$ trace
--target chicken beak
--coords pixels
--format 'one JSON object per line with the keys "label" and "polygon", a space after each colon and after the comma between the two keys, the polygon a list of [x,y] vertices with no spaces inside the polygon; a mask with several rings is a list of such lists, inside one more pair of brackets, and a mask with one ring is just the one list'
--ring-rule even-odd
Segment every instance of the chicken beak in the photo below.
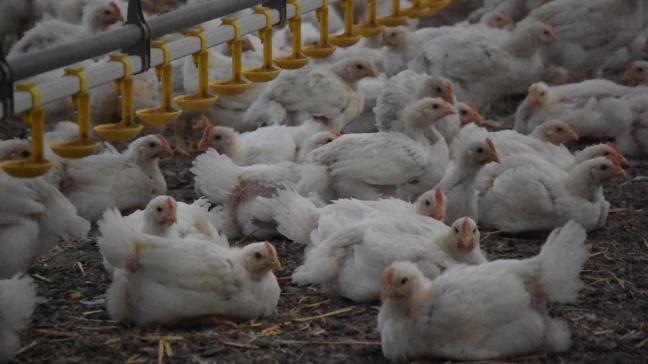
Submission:
{"label": "chicken beak", "polygon": [[538,105],[540,102],[540,97],[537,88],[533,87],[529,90],[529,92],[527,97],[529,105]]}
{"label": "chicken beak", "polygon": [[615,177],[627,178],[627,174],[625,170],[620,166],[618,166],[615,170]]}
{"label": "chicken beak", "polygon": [[634,67],[630,64],[625,70],[622,76],[622,78],[623,82],[627,84],[634,85],[638,84],[640,82],[640,78],[636,76],[635,72],[634,71]]}
{"label": "chicken beak", "polygon": [[619,153],[618,155],[617,153],[617,157],[619,161],[620,166],[623,168],[628,168],[630,164],[629,163],[629,162],[624,156]]}
{"label": "chicken beak", "polygon": [[570,130],[572,131],[569,131],[568,136],[571,141],[579,141],[579,136],[574,130]]}
{"label": "chicken beak", "polygon": [[644,53],[648,53],[648,39],[646,39],[646,41],[644,43],[642,49],[641,47],[641,52]]}
{"label": "chicken beak", "polygon": [[492,162],[501,163],[500,159],[497,152],[496,148],[494,144],[490,138],[486,138],[486,142],[489,148],[489,156]]}
{"label": "chicken beak", "polygon": [[279,260],[274,247],[267,241],[264,241],[264,246],[266,250],[271,257],[272,259],[271,264],[271,268],[275,269],[275,270],[279,271],[283,268]]}
{"label": "chicken beak", "polygon": [[373,66],[369,66],[365,74],[368,77],[378,77],[378,73],[377,72]]}
{"label": "chicken beak", "polygon": [[457,243],[457,247],[461,250],[465,252],[471,252],[474,248],[474,241],[473,243],[474,235],[470,227],[469,221],[467,217],[464,220],[458,242]]}
{"label": "chicken beak", "polygon": [[156,136],[160,141],[161,145],[161,149],[155,155],[155,157],[159,158],[163,158],[172,156],[174,155],[174,151],[166,139],[160,134],[156,135]]}
{"label": "chicken beak", "polygon": [[124,22],[125,20],[123,16],[120,11],[120,13],[116,15],[116,21],[119,22]]}
{"label": "chicken beak", "polygon": [[383,301],[394,297],[394,295],[391,288],[391,285],[387,285],[382,289],[380,297],[380,300]]}
{"label": "chicken beak", "polygon": [[208,124],[205,128],[203,132],[203,134],[200,141],[199,142],[198,147],[200,150],[204,150],[208,148],[210,145],[210,140],[211,132],[214,127],[213,124]]}

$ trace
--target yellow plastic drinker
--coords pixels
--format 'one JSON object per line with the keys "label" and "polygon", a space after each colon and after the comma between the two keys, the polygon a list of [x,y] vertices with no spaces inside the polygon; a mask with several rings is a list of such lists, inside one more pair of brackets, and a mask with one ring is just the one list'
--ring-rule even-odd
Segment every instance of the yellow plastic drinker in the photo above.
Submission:
{"label": "yellow plastic drinker", "polygon": [[219,97],[209,92],[208,77],[209,58],[207,50],[208,46],[208,42],[203,30],[201,29],[191,29],[184,32],[185,36],[198,37],[200,41],[200,50],[192,55],[194,63],[198,66],[199,78],[199,83],[197,92],[193,94],[188,94],[176,96],[174,100],[183,110],[187,111],[204,109],[213,105]]}
{"label": "yellow plastic drinker", "polygon": [[121,142],[126,142],[131,140],[138,136],[143,128],[143,125],[133,122],[133,88],[132,69],[130,61],[127,54],[113,54],[108,57],[112,61],[122,63],[124,70],[124,76],[120,79],[115,81],[118,90],[121,94],[121,119],[119,123],[112,123],[99,125],[95,126],[95,132],[108,141]]}
{"label": "yellow plastic drinker", "polygon": [[329,15],[328,0],[322,0],[322,6],[316,10],[316,15],[320,24],[320,37],[319,44],[313,45],[307,45],[302,48],[303,53],[312,58],[325,58],[331,56],[337,48],[329,42],[329,36],[328,32],[329,24],[328,25]]}
{"label": "yellow plastic drinker", "polygon": [[66,76],[77,77],[79,81],[79,92],[72,96],[72,101],[77,110],[76,122],[79,128],[79,136],[71,140],[66,140],[56,141],[50,144],[50,149],[62,158],[73,159],[82,158],[96,153],[100,147],[100,143],[92,139],[90,135],[91,129],[90,109],[91,105],[90,95],[88,91],[88,84],[87,77],[84,70],[80,68],[68,68],[64,70]]}
{"label": "yellow plastic drinker", "polygon": [[274,62],[279,68],[286,69],[297,69],[306,65],[309,61],[309,57],[305,56],[301,49],[301,7],[300,0],[288,0],[287,3],[293,5],[295,9],[295,15],[292,19],[288,20],[288,25],[292,33],[292,52],[290,56],[284,57],[278,57],[274,58]]}
{"label": "yellow plastic drinker", "polygon": [[378,18],[378,23],[388,27],[393,27],[407,24],[408,17],[401,13],[400,6],[400,0],[392,0],[392,10],[390,15],[381,17]]}
{"label": "yellow plastic drinker", "polygon": [[163,63],[155,67],[156,76],[161,80],[162,88],[162,98],[160,107],[152,109],[141,109],[136,111],[136,114],[143,123],[154,126],[160,126],[176,121],[183,111],[174,109],[171,103],[173,80],[173,74],[170,51],[164,41],[154,41],[151,45],[152,48],[156,48],[161,50],[163,55]]}
{"label": "yellow plastic drinker", "polygon": [[217,94],[224,95],[237,95],[245,91],[249,87],[250,82],[243,78],[242,71],[242,42],[240,36],[240,27],[237,20],[232,18],[228,18],[221,21],[223,25],[231,25],[235,33],[233,39],[228,42],[228,46],[232,54],[232,78],[229,80],[221,80],[213,81],[210,86]]}
{"label": "yellow plastic drinker", "polygon": [[14,177],[21,178],[33,178],[45,174],[53,164],[44,157],[44,113],[41,107],[41,96],[35,84],[17,84],[16,91],[30,92],[32,99],[32,108],[21,115],[25,122],[31,125],[32,150],[31,157],[27,159],[10,160],[1,163],[0,166],[6,173]]}
{"label": "yellow plastic drinker", "polygon": [[364,37],[371,37],[380,34],[384,30],[384,26],[378,23],[377,18],[377,7],[376,0],[368,0],[368,20],[364,23],[354,28],[354,32],[356,32]]}
{"label": "yellow plastic drinker", "polygon": [[[413,0],[413,7],[406,8],[401,10],[401,14],[405,15],[411,18],[421,18],[429,15],[430,10],[424,0]],[[448,0],[441,0],[444,1]]]}
{"label": "yellow plastic drinker", "polygon": [[344,32],[339,35],[334,35],[330,37],[330,42],[335,45],[341,47],[349,47],[357,43],[361,38],[359,35],[354,34],[353,29],[353,16],[354,8],[353,0],[341,0],[340,5],[344,10]]}
{"label": "yellow plastic drinker", "polygon": [[269,8],[263,7],[254,7],[254,13],[264,15],[266,19],[266,26],[258,32],[263,44],[263,63],[260,68],[252,69],[247,69],[243,70],[243,75],[249,80],[253,82],[269,82],[276,78],[281,71],[280,69],[273,66],[272,61],[272,35],[273,37],[272,23],[273,19]]}

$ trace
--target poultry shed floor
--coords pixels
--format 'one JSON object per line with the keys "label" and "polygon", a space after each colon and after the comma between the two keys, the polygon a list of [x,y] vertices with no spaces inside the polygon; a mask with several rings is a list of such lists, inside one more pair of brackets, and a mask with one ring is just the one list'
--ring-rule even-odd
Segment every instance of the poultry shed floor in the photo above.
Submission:
{"label": "poultry shed floor", "polygon": [[[142,328],[113,322],[105,310],[105,294],[111,279],[104,270],[96,242],[96,226],[88,240],[66,242],[34,263],[29,272],[36,280],[39,294],[45,301],[36,308],[31,327],[22,334],[22,345],[16,361],[22,363],[149,363],[163,360],[168,363],[379,363],[386,362],[381,353],[379,336],[376,330],[377,304],[357,304],[345,299],[325,296],[317,287],[295,287],[289,276],[301,261],[303,248],[288,241],[274,241],[284,268],[278,275],[282,290],[277,315],[262,320],[238,323],[237,327],[208,324],[198,327],[165,328],[161,327]],[[567,353],[545,355],[541,353],[497,362],[535,363],[539,362],[560,363],[645,363],[648,357],[648,161],[632,160],[627,182],[606,186],[605,192],[612,205],[608,221],[604,228],[589,234],[588,241],[593,245],[592,254],[581,276],[585,284],[575,304],[561,304],[552,308],[553,314],[568,321],[573,333],[573,345]],[[484,230],[481,243],[490,259],[530,257],[536,254],[548,233],[535,233],[512,237]],[[171,195],[182,201],[191,201],[196,198],[189,169],[191,158],[177,156],[161,163]],[[0,134],[16,136],[14,132],[3,128]]]}

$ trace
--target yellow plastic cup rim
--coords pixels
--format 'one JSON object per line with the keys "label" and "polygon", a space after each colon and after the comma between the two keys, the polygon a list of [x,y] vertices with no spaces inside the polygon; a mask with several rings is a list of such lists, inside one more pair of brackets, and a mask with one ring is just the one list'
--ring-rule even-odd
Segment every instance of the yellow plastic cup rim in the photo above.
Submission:
{"label": "yellow plastic cup rim", "polygon": [[224,95],[237,95],[242,93],[246,91],[250,84],[248,81],[235,82],[231,80],[218,80],[210,83],[210,88],[214,90],[217,94]]}
{"label": "yellow plastic cup rim", "polygon": [[56,141],[50,144],[50,148],[54,153],[63,158],[72,159],[82,158],[96,153],[100,149],[101,145],[100,143],[90,139],[83,139],[75,138],[77,139]]}
{"label": "yellow plastic cup rim", "polygon": [[11,160],[0,163],[0,167],[10,176],[18,178],[32,178],[40,176],[46,173],[51,168],[52,164],[51,162],[46,160],[42,161],[36,161],[29,159],[22,160]]}
{"label": "yellow plastic cup rim", "polygon": [[111,141],[124,142],[129,141],[133,139],[140,134],[144,126],[140,124],[135,124],[131,126],[127,127],[123,127],[122,125],[117,123],[112,124],[103,124],[95,126],[95,132],[105,139]]}
{"label": "yellow plastic cup rim", "polygon": [[173,122],[178,119],[182,112],[181,110],[174,110],[176,109],[167,110],[160,108],[150,109],[145,109],[137,110],[136,113],[137,116],[143,123],[154,126],[161,126]]}
{"label": "yellow plastic cup rim", "polygon": [[283,69],[296,69],[300,68],[304,66],[309,62],[309,58],[304,56],[305,57],[300,57],[296,58],[291,56],[287,57],[279,57],[274,59],[273,62],[279,67]]}
{"label": "yellow plastic cup rim", "polygon": [[334,35],[329,38],[329,42],[339,47],[349,47],[357,43],[361,38],[359,35],[353,35],[344,34],[340,35]]}
{"label": "yellow plastic cup rim", "polygon": [[312,58],[325,58],[330,56],[334,53],[337,48],[333,46],[324,47],[318,44],[319,45],[308,45],[303,47],[302,50],[303,53]]}
{"label": "yellow plastic cup rim", "polygon": [[277,77],[281,71],[279,68],[271,67],[273,68],[267,68],[247,69],[243,71],[243,75],[249,80],[253,82],[267,82],[271,81]]}
{"label": "yellow plastic cup rim", "polygon": [[175,97],[174,100],[178,106],[184,110],[199,110],[208,108],[212,106],[217,100],[219,96],[209,94],[205,95],[195,94],[191,94],[187,95],[180,95]]}

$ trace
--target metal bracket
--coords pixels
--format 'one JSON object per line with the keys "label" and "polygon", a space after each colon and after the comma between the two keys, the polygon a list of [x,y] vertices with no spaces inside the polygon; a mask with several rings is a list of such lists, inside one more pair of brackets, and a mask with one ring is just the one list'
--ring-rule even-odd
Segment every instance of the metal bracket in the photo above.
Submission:
{"label": "metal bracket", "polygon": [[13,84],[13,78],[12,71],[3,53],[2,47],[0,47],[0,101],[3,106],[3,117],[1,120],[6,120],[13,116],[14,97]]}
{"label": "metal bracket", "polygon": [[145,72],[150,68],[151,46],[151,34],[150,29],[143,15],[143,8],[141,4],[141,0],[129,0],[128,5],[128,10],[126,25],[130,24],[135,25],[140,28],[142,34],[138,43],[128,48],[122,49],[122,52],[140,57],[142,65],[142,69],[139,73]]}
{"label": "metal bracket", "polygon": [[262,0],[262,6],[278,11],[280,15],[279,23],[274,25],[278,27],[282,27],[286,24],[287,18],[287,0]]}

